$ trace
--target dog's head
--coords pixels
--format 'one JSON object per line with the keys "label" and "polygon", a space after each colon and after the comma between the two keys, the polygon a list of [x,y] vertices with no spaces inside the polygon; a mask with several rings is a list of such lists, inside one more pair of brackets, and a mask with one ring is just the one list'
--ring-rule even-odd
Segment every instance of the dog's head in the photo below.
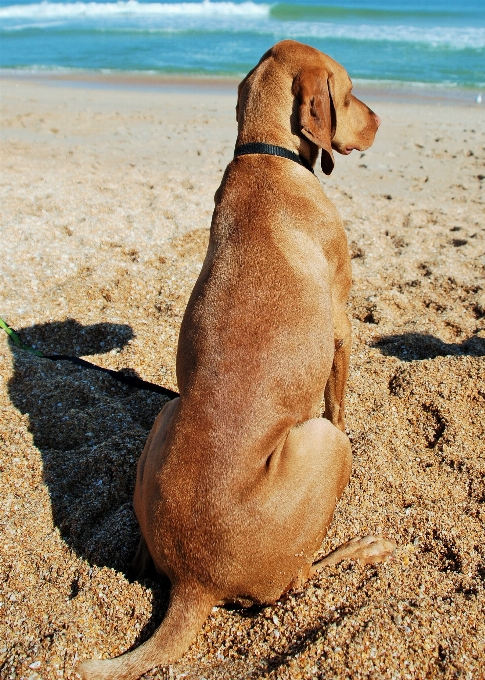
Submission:
{"label": "dog's head", "polygon": [[322,150],[321,163],[323,172],[328,175],[332,172],[334,165],[333,150],[345,155],[350,154],[353,149],[363,151],[371,146],[380,123],[379,117],[366,105],[352,94],[352,83],[345,69],[333,59],[314,48],[291,40],[285,40],[277,44],[264,55],[258,65],[248,75],[240,85],[238,103],[247,80],[264,65],[265,69],[273,67],[278,70],[283,70],[292,79],[293,115],[290,124],[292,131],[310,142]]}
{"label": "dog's head", "polygon": [[324,173],[329,175],[334,167],[333,150],[345,155],[350,154],[355,149],[362,151],[370,147],[380,124],[380,119],[370,108],[352,94],[352,82],[344,68],[328,56],[313,49],[318,55],[310,66],[303,65],[294,79],[292,91],[299,103],[299,122],[301,134],[322,149],[321,166]]}

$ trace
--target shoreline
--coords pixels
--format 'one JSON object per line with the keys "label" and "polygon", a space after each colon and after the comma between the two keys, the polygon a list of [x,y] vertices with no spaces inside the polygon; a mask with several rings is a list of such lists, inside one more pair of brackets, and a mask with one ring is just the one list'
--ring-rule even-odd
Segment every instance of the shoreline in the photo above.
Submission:
{"label": "shoreline", "polygon": [[[69,72],[40,72],[11,69],[0,69],[0,80],[39,83],[60,87],[149,91],[180,93],[233,94],[237,91],[237,86],[244,76],[198,75],[181,75],[136,71],[120,71],[104,72],[84,70]],[[481,105],[476,98],[483,93],[480,88],[461,88],[429,83],[401,83],[397,81],[364,81],[354,80],[354,92],[360,98],[383,102],[423,104],[472,107]]]}

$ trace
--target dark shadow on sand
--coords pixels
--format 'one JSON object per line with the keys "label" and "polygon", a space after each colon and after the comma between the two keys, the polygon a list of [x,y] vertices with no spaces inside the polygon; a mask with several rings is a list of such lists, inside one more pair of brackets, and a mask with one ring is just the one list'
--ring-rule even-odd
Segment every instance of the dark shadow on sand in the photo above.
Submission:
{"label": "dark shadow on sand", "polygon": [[352,615],[355,610],[353,607],[345,605],[333,611],[331,617],[322,618],[317,624],[297,631],[294,636],[293,640],[289,643],[284,651],[275,652],[262,660],[262,666],[250,675],[251,680],[257,680],[262,674],[262,670],[266,674],[272,674],[277,672],[279,668],[287,666],[288,662],[304,652],[319,640],[323,640],[327,638],[330,625],[339,625],[346,618]]}
{"label": "dark shadow on sand", "polygon": [[[14,374],[8,386],[10,398],[17,409],[29,417],[29,429],[42,456],[45,482],[51,499],[53,519],[67,545],[92,564],[111,567],[126,573],[137,546],[140,534],[132,506],[132,497],[136,474],[136,464],[156,415],[167,400],[164,396],[122,385],[108,375],[67,363],[40,358],[10,345],[14,364]],[[106,323],[84,326],[73,320],[31,326],[18,331],[21,341],[46,353],[83,356],[121,350],[134,336],[131,326]],[[126,373],[136,375],[135,371],[127,369]]]}
{"label": "dark shadow on sand", "polygon": [[383,336],[373,342],[372,346],[378,348],[383,355],[396,357],[404,361],[431,359],[441,356],[485,356],[485,339],[475,335],[460,343],[446,343],[436,337],[429,334],[411,333]]}

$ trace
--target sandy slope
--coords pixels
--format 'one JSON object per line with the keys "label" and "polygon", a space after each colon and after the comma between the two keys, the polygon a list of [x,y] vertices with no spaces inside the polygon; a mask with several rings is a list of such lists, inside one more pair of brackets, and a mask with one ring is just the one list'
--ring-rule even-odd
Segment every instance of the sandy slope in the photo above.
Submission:
{"label": "sandy slope", "polygon": [[[202,678],[485,678],[485,201],[485,125],[481,107],[381,103],[375,108],[384,120],[375,145],[369,152],[338,159],[335,173],[323,182],[345,221],[353,256],[354,284],[349,307],[355,330],[347,413],[355,467],[322,550],[326,551],[354,535],[379,531],[398,542],[397,558],[389,565],[366,567],[348,563],[332,569],[277,606],[243,612],[217,608],[187,655],[169,670],[173,677]],[[3,81],[2,106],[0,315],[43,351],[83,355],[105,367],[130,369],[144,378],[173,388],[176,341],[183,309],[204,257],[214,193],[235,141],[234,96],[78,87]],[[69,678],[77,658],[117,655],[150,633],[163,615],[168,589],[159,582],[128,583],[123,573],[137,543],[138,532],[131,506],[136,460],[163,398],[121,386],[95,373],[16,352],[2,335],[0,339],[0,512],[2,527],[0,547],[0,675],[6,678]]]}

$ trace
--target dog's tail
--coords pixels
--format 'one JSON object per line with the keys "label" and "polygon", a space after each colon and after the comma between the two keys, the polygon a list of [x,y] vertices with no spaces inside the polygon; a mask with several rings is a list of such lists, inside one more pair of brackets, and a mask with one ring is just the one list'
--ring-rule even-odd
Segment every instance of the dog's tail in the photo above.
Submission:
{"label": "dog's tail", "polygon": [[106,660],[90,660],[80,664],[75,670],[84,680],[135,680],[151,669],[157,666],[163,666],[174,662],[186,651],[196,636],[217,600],[213,593],[209,593],[201,588],[200,584],[177,584],[172,587],[169,607],[164,620],[149,640],[134,650],[114,659]]}

